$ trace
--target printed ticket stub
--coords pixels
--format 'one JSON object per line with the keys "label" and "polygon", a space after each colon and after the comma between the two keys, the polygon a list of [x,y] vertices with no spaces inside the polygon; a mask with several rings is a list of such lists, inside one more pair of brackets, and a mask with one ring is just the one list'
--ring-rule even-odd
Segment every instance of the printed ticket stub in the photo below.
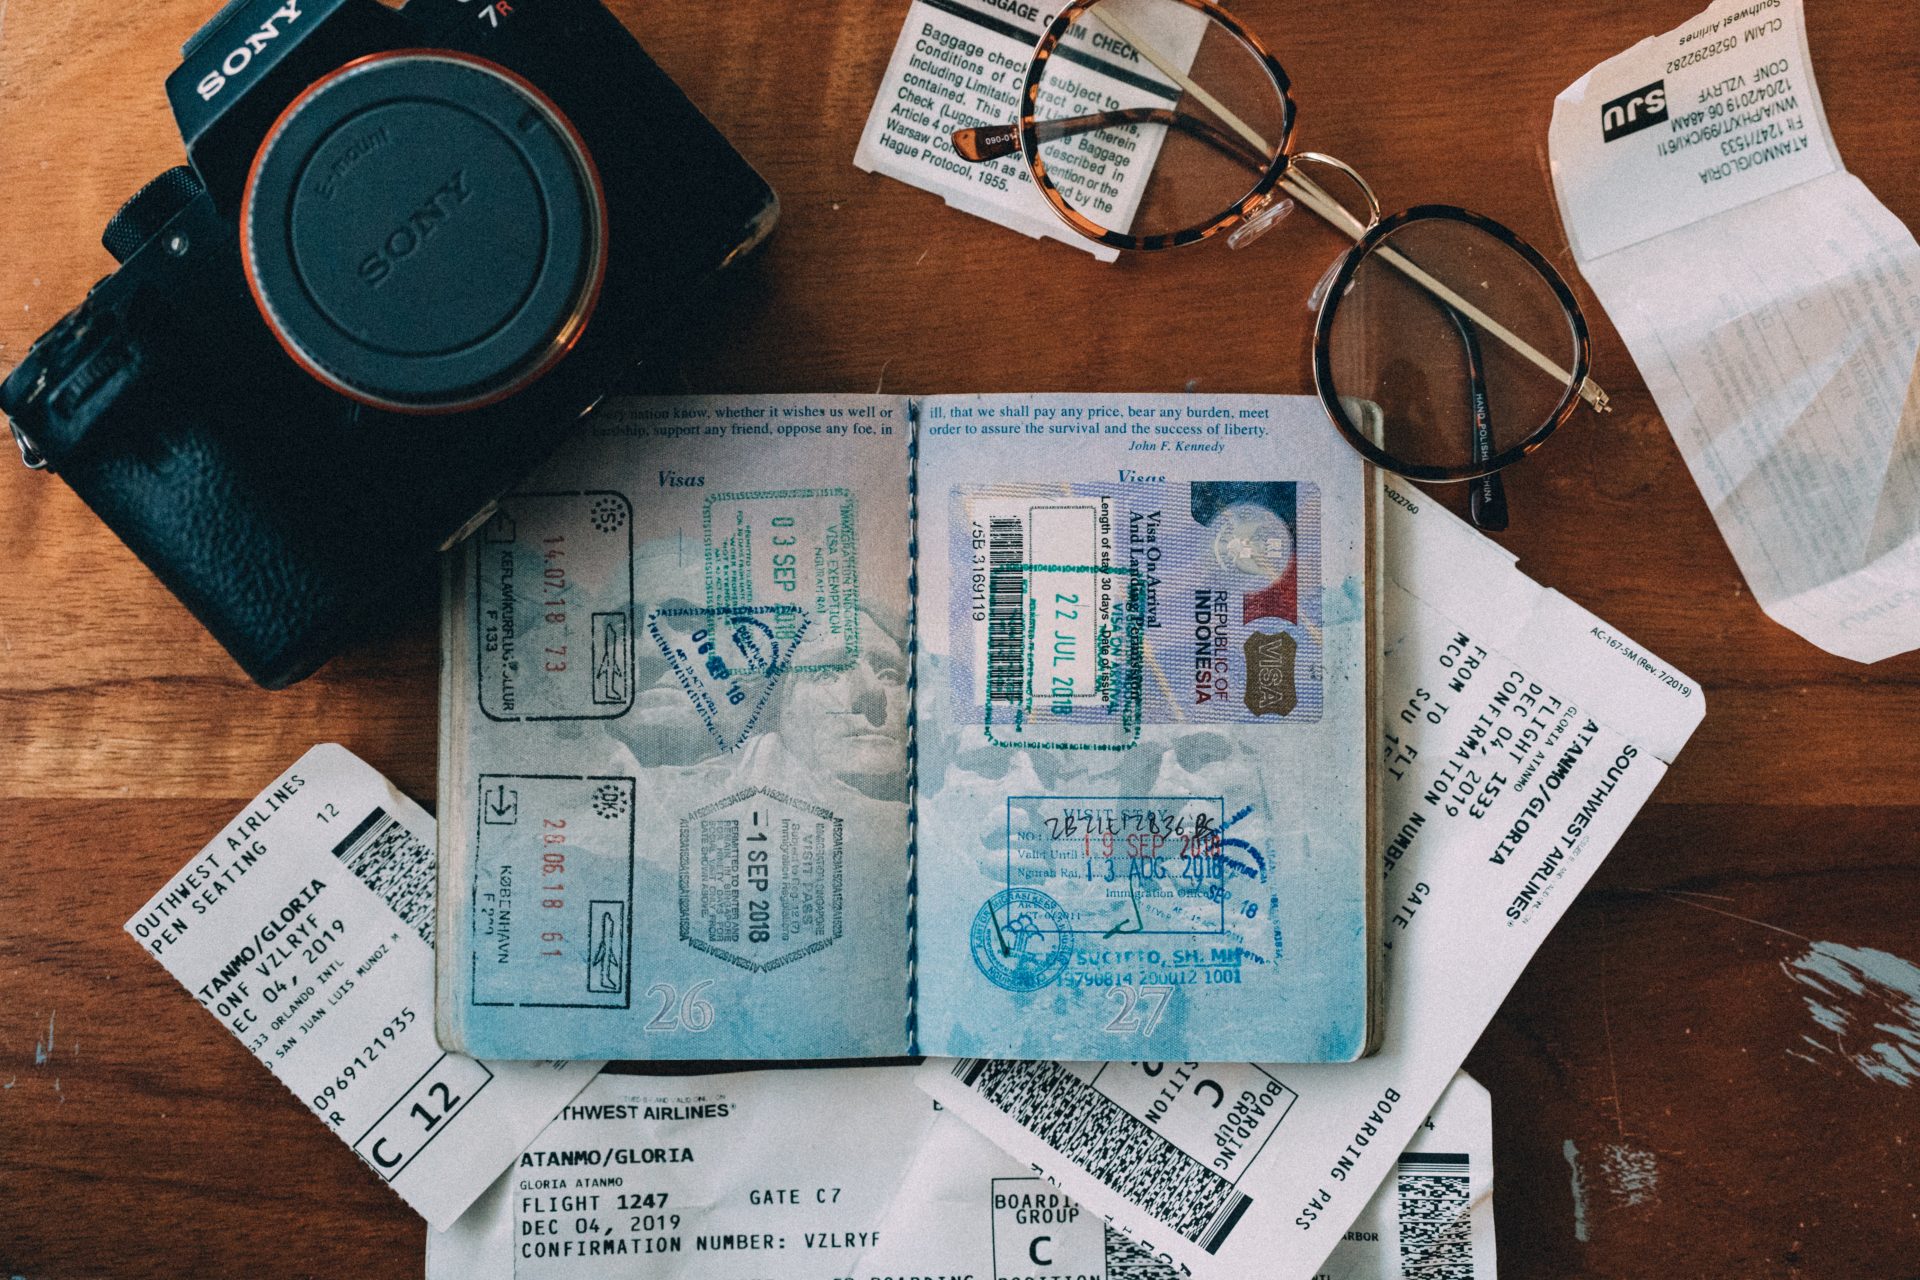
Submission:
{"label": "printed ticket stub", "polygon": [[[1051,210],[1019,154],[973,164],[959,157],[950,140],[955,129],[1013,124],[1019,116],[1022,90],[1038,39],[1053,14],[1047,6],[1006,0],[914,0],[870,114],[853,163],[941,195],[949,205],[1035,237],[1054,237],[1112,262],[1118,251],[1074,233]],[[1058,71],[1041,83],[1040,112],[1051,118],[1122,106],[1166,106],[1179,101],[1183,90],[1137,50],[1094,22],[1074,26],[1056,52]],[[1164,129],[1146,126],[1123,152],[1090,137],[1052,146],[1043,154],[1050,174],[1077,208],[1093,212],[1110,228],[1129,229],[1163,142]],[[1140,5],[1125,14],[1161,57],[1184,70],[1191,66],[1209,20],[1197,8]]]}
{"label": "printed ticket stub", "polygon": [[1548,138],[1556,194],[1578,266],[1625,342],[1757,602],[1769,616],[1835,655],[1870,663],[1920,646],[1920,450],[1920,247],[1910,229],[1843,165],[1822,110],[1800,0],[1720,0],[1690,19],[1603,62],[1557,96]]}
{"label": "printed ticket stub", "polygon": [[880,1219],[936,1112],[912,1080],[912,1067],[872,1067],[759,1071],[677,1077],[600,1074],[451,1229],[428,1234],[427,1280],[586,1280],[634,1277],[739,1280],[776,1275],[791,1280],[830,1280],[851,1275],[859,1254],[879,1243]]}
{"label": "printed ticket stub", "polygon": [[1385,883],[1386,1018],[1379,1054],[1348,1065],[1018,1062],[977,1058],[923,1066],[922,1086],[986,1136],[1147,1246],[1200,1276],[1313,1275],[1394,1167],[1390,1154],[1405,1148],[1529,959],[1657,784],[1704,712],[1696,685],[1586,611],[1519,574],[1511,556],[1417,493],[1389,485],[1379,758],[1385,819],[1376,855]]}
{"label": "printed ticket stub", "polygon": [[1570,243],[1584,262],[1841,169],[1812,72],[1799,0],[1721,0],[1678,29],[1650,38],[1591,72],[1560,96],[1552,129],[1552,169]]}
{"label": "printed ticket stub", "polygon": [[[941,1114],[931,1126],[854,1274],[860,1280],[902,1280],[907,1277],[1017,1277],[1028,1280],[1176,1280],[1180,1272],[949,1114]],[[1487,1091],[1466,1075],[1458,1074],[1395,1163],[1394,1171],[1342,1238],[1313,1280],[1399,1280],[1403,1277],[1431,1277],[1435,1280],[1492,1280],[1496,1273],[1492,1213],[1491,1114]],[[1169,1064],[1146,1063],[1108,1069],[1163,1073]]]}
{"label": "printed ticket stub", "polygon": [[451,1223],[599,1068],[595,1062],[483,1062],[441,1049],[433,1034],[434,820],[370,767],[337,745],[317,745],[266,789],[124,927],[382,1179],[436,1228]]}

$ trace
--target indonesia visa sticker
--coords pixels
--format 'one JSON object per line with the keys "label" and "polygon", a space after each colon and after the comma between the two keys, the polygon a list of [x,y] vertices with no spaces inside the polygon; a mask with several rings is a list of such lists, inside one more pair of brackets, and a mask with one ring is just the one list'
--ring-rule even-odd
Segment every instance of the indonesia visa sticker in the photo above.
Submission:
{"label": "indonesia visa sticker", "polygon": [[438,1229],[462,1213],[599,1070],[597,1062],[483,1062],[441,1049],[433,1033],[434,821],[376,771],[337,744],[315,746],[268,787],[125,925],[126,930],[404,1200]]}

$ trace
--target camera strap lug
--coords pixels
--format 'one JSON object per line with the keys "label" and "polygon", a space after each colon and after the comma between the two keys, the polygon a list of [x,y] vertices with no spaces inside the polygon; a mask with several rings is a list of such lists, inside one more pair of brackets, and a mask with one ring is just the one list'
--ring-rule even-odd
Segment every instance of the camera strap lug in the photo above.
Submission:
{"label": "camera strap lug", "polygon": [[[48,469],[48,460],[19,424],[9,418],[9,426],[25,467],[31,470],[41,471]],[[38,398],[45,388],[46,375],[42,369],[27,399],[29,403]]]}
{"label": "camera strap lug", "polygon": [[46,470],[48,465],[47,461],[23,431],[19,428],[10,424],[15,442],[19,449],[23,463],[28,469],[37,471]]}

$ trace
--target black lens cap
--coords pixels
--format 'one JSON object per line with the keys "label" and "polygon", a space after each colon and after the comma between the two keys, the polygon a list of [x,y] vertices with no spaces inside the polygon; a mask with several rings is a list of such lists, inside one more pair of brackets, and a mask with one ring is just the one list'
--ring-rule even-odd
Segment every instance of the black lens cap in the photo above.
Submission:
{"label": "black lens cap", "polygon": [[405,412],[447,412],[495,401],[532,382],[566,353],[587,322],[604,273],[604,197],[584,145],[558,108],[522,79],[486,60],[445,51],[402,51],[351,62],[315,83],[288,107],[257,152],[241,212],[246,272],[262,313],[287,352],[314,376],[355,400]]}

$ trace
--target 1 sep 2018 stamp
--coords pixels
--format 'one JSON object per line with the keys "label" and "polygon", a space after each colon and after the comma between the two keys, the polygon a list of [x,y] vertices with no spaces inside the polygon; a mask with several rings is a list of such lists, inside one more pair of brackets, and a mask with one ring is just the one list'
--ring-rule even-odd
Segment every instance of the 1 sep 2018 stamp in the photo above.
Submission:
{"label": "1 sep 2018 stamp", "polygon": [[[795,610],[781,615],[779,638],[789,652],[788,670],[800,674],[837,672],[854,666],[861,648],[858,504],[851,490],[841,487],[712,494],[705,501],[702,514],[707,606],[716,611],[777,606]],[[808,619],[807,634],[801,636],[796,619]]]}
{"label": "1 sep 2018 stamp", "polygon": [[471,912],[471,1004],[484,1005],[602,1008],[630,1006],[636,779],[626,776],[569,776],[483,773],[478,779],[479,801]]}
{"label": "1 sep 2018 stamp", "polygon": [[771,972],[826,949],[843,934],[844,823],[835,813],[772,788],[751,786],[694,811],[680,822],[680,938],[690,946],[750,972]]}
{"label": "1 sep 2018 stamp", "polygon": [[600,491],[509,494],[474,540],[473,602],[478,704],[485,717],[502,722],[607,719],[623,716],[633,705],[635,591],[632,506],[623,493]]}
{"label": "1 sep 2018 stamp", "polygon": [[808,636],[812,618],[797,605],[778,604],[717,609],[686,608],[654,610],[646,629],[721,752],[737,751],[753,733],[780,680],[792,670],[792,655]]}

